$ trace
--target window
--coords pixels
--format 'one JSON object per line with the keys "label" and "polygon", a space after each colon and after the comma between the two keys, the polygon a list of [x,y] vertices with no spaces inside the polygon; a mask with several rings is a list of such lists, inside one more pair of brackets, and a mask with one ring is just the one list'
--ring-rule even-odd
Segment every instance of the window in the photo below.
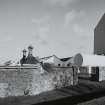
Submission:
{"label": "window", "polygon": [[67,65],[69,68],[70,64],[70,63],[68,63]]}
{"label": "window", "polygon": [[59,63],[58,66],[61,66]]}

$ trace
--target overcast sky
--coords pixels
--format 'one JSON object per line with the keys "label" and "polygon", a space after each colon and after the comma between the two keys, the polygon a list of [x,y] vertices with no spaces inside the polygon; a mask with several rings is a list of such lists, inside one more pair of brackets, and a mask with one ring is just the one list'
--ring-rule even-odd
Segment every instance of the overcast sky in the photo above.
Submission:
{"label": "overcast sky", "polygon": [[105,0],[0,0],[0,59],[6,59],[11,58],[9,59],[19,58],[22,56],[22,52],[21,52],[25,47],[27,50],[27,46],[31,44],[34,46],[34,55],[42,57],[51,55],[55,54],[59,57],[66,57],[71,56],[79,52],[88,53],[92,53],[93,51],[94,29],[96,25],[104,13],[105,11]]}

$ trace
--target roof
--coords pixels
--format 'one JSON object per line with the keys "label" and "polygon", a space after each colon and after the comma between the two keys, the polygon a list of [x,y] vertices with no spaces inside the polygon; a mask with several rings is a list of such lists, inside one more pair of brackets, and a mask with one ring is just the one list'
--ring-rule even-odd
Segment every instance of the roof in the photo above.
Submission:
{"label": "roof", "polygon": [[55,55],[51,55],[53,56],[44,57],[40,59],[45,59],[46,60],[52,57],[55,57],[60,60],[64,62],[67,61],[73,57],[61,58],[59,58]]}
{"label": "roof", "polygon": [[41,58],[42,59],[48,59],[52,57],[57,57],[55,58],[61,59],[59,58],[55,55],[51,55],[53,56],[49,56]]}
{"label": "roof", "polygon": [[23,52],[27,52],[27,50],[25,49],[23,49]]}
{"label": "roof", "polygon": [[68,57],[66,58],[61,58],[60,60],[64,62],[67,61],[73,57]]}
{"label": "roof", "polygon": [[53,56],[50,56],[41,58],[39,59],[48,59],[52,57]]}
{"label": "roof", "polygon": [[27,56],[26,63],[27,64],[36,64],[40,62],[33,56]]}
{"label": "roof", "polygon": [[28,49],[33,49],[33,47],[34,46],[30,45],[29,44]]}
{"label": "roof", "polygon": [[105,12],[99,20],[95,28],[96,31],[97,27],[100,27],[100,25],[103,25],[101,24],[105,22]]}

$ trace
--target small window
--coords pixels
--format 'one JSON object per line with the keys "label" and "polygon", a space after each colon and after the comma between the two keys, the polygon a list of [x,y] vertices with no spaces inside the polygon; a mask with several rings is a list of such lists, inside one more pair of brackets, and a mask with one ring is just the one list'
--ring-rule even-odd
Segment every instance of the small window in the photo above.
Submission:
{"label": "small window", "polygon": [[58,66],[61,66],[59,63]]}
{"label": "small window", "polygon": [[67,65],[69,68],[70,64],[70,63],[68,63]]}

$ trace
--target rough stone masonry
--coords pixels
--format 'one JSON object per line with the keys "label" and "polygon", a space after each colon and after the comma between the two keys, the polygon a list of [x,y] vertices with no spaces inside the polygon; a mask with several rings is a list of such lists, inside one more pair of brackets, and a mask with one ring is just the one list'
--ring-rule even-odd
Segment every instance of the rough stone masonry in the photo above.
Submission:
{"label": "rough stone masonry", "polygon": [[17,96],[30,95],[34,95],[39,94],[43,92],[49,91],[54,89],[63,87],[72,85],[76,85],[78,82],[77,70],[76,68],[74,69],[70,67],[62,68],[64,67],[54,67],[53,70],[49,72],[44,70],[45,71],[41,72],[41,68],[35,69],[23,69],[19,68],[15,69],[0,69],[0,97]]}

